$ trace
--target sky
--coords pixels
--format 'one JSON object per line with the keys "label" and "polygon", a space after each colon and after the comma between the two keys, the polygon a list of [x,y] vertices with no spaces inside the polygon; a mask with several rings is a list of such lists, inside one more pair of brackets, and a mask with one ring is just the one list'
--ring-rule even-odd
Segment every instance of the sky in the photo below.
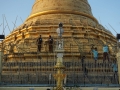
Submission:
{"label": "sky", "polygon": [[[0,34],[4,34],[7,35],[15,28],[22,24],[27,18],[30,14],[32,9],[32,6],[35,0],[0,0]],[[117,33],[120,33],[120,0],[88,0],[89,3],[91,7],[93,15],[99,22],[101,24],[107,29],[108,29],[112,32],[115,37]]]}

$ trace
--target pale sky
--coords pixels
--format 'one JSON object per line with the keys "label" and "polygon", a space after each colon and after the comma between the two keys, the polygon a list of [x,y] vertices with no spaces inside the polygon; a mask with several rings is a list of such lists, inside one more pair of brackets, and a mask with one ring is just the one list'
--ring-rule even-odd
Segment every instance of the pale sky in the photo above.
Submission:
{"label": "pale sky", "polygon": [[[11,32],[10,31],[11,29],[12,32],[13,28],[15,28],[23,23],[29,15],[31,11],[33,3],[34,3],[34,0],[0,0],[0,34],[6,33],[4,34],[7,35]],[[102,24],[105,28],[110,30],[113,34],[115,36],[116,36],[116,32],[119,33],[120,33],[120,0],[88,0],[89,3],[92,9],[93,16],[98,20],[100,24]],[[5,27],[6,25],[5,32],[3,32],[3,26]],[[9,30],[7,24],[8,23],[10,29],[10,30]],[[110,27],[112,26],[114,29],[114,30]],[[4,22],[4,26],[2,23]],[[16,26],[13,25],[16,24]],[[4,16],[4,20],[3,19]],[[7,20],[7,23],[6,22]]]}

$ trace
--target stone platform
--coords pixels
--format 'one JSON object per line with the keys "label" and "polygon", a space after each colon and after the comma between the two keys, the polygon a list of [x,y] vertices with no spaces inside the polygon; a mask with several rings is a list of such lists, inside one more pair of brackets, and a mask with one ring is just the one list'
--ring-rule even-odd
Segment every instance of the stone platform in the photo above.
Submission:
{"label": "stone platform", "polygon": [[[51,90],[50,87],[0,87],[0,90],[45,90],[50,89]],[[104,87],[81,87],[77,88],[73,88],[71,89],[67,88],[64,90],[120,90],[120,87],[110,87],[112,88],[108,87],[110,88]]]}

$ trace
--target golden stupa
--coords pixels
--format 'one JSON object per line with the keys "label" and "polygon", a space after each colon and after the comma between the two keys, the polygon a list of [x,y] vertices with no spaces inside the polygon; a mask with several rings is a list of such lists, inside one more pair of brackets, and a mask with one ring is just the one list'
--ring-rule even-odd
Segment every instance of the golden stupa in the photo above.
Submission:
{"label": "golden stupa", "polygon": [[[42,84],[53,85],[54,87],[55,81],[54,77],[53,79],[53,74],[55,74],[54,65],[55,67],[56,61],[56,54],[55,49],[56,45],[56,41],[58,37],[56,30],[58,28],[58,24],[61,22],[63,23],[63,27],[64,31],[62,38],[64,39],[64,54],[63,61],[66,68],[64,72],[65,74],[66,72],[66,77],[64,81],[65,84],[69,86],[70,85],[94,84],[115,84],[119,83],[117,81],[112,79],[113,72],[111,67],[107,60],[104,64],[103,61],[103,53],[102,48],[104,44],[108,45],[109,46],[110,56],[110,61],[112,62],[115,58],[116,52],[116,48],[115,46],[117,42],[116,38],[113,36],[111,32],[103,27],[92,14],[90,4],[89,6],[88,0],[35,0],[31,13],[24,23],[14,30],[7,36],[3,42],[3,51],[4,51],[2,63],[2,70],[1,81],[7,84],[39,84],[44,85]],[[97,47],[99,55],[98,60],[96,66],[93,57],[93,55],[90,51],[92,46]],[[41,49],[41,52],[37,52],[37,45],[36,41],[37,39],[41,34],[43,41]],[[49,52],[48,43],[47,43],[49,35],[51,35],[54,41],[53,46],[53,52]],[[84,55],[85,57],[84,64],[86,67],[88,71],[88,75],[87,77],[83,75],[84,73],[82,66],[81,59]]]}

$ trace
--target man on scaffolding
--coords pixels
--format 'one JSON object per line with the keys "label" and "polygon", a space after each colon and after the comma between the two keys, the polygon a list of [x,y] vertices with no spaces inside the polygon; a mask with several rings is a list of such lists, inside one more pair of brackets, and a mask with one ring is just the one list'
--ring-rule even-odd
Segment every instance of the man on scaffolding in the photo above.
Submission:
{"label": "man on scaffolding", "polygon": [[49,46],[49,52],[53,52],[53,39],[50,34],[49,36],[48,42]]}
{"label": "man on scaffolding", "polygon": [[82,71],[84,68],[84,64],[85,56],[82,56],[81,61],[82,67]]}
{"label": "man on scaffolding", "polygon": [[41,49],[42,41],[41,34],[37,40],[37,48],[38,46],[37,51],[40,52],[41,52]]}
{"label": "man on scaffolding", "polygon": [[109,63],[109,54],[108,53],[109,49],[107,45],[104,45],[103,48],[103,63],[106,59],[107,57],[108,61]]}
{"label": "man on scaffolding", "polygon": [[92,50],[93,55],[95,62],[95,66],[96,68],[96,63],[98,59],[98,52],[96,46],[95,48],[91,48]]}
{"label": "man on scaffolding", "polygon": [[113,74],[114,80],[117,80],[118,75],[117,74],[118,70],[118,66],[116,62],[116,60],[114,60],[112,66],[113,70]]}

